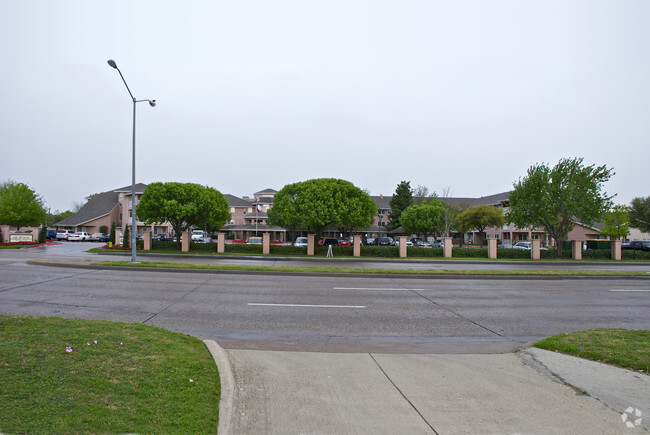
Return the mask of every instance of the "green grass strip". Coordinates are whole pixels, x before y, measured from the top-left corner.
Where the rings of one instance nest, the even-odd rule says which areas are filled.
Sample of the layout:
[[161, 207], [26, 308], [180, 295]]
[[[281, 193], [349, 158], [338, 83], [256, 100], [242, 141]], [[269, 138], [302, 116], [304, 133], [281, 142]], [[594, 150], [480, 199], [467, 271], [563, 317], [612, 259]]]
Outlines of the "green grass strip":
[[647, 374], [650, 372], [650, 330], [604, 329], [596, 329], [555, 335], [535, 343], [535, 347], [592, 360], [636, 371], [641, 371]]
[[217, 368], [205, 344], [196, 338], [146, 325], [75, 319], [22, 317], [0, 315], [0, 401], [2, 408], [0, 415], [0, 433], [217, 433], [218, 405], [220, 386]]
[[160, 262], [144, 262], [133, 263], [126, 261], [106, 261], [90, 263], [94, 265], [124, 267], [172, 269], [194, 269], [224, 271], [253, 271], [276, 272], [340, 273], [363, 274], [421, 275], [449, 275], [504, 276], [595, 276], [650, 277], [648, 273], [641, 271], [575, 271], [553, 270], [468, 270], [440, 269], [430, 270], [408, 269], [349, 268], [337, 267], [301, 267], [279, 266], [237, 265], [217, 265], [186, 263]]

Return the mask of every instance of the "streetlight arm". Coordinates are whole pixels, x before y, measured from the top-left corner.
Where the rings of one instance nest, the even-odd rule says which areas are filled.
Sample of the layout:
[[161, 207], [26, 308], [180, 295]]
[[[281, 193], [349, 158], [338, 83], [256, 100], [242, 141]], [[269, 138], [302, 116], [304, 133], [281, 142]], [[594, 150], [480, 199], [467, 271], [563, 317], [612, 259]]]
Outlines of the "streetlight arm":
[[121, 77], [134, 103], [136, 102], [136, 100], [129, 88], [127, 83], [116, 63], [114, 60], [110, 59], [107, 62], [111, 67], [117, 70]]

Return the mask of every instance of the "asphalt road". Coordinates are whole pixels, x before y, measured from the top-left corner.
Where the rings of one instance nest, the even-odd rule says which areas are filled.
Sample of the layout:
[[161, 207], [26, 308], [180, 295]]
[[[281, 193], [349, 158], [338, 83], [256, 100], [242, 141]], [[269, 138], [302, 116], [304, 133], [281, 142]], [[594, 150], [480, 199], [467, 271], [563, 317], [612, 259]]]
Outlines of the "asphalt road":
[[613, 280], [580, 279], [540, 280], [518, 279], [428, 279], [348, 277], [314, 277], [241, 274], [199, 274], [175, 272], [108, 271], [36, 266], [25, 263], [30, 259], [84, 259], [83, 244], [66, 243], [56, 247], [15, 251], [0, 250], [0, 312], [9, 314], [75, 317], [140, 322], [215, 340], [226, 349], [246, 349], [339, 352], [410, 353], [487, 353], [506, 352], [551, 334], [599, 327], [650, 328], [650, 280], [629, 279]]

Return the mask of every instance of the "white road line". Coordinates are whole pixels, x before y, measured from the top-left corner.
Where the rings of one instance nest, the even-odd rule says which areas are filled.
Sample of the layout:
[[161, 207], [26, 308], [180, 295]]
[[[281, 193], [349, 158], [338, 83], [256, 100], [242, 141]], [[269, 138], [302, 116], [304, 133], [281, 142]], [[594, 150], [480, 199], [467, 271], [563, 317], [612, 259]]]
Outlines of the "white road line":
[[394, 288], [361, 288], [341, 287], [335, 287], [332, 289], [337, 290], [365, 290], [386, 291], [423, 291], [426, 289], [416, 289]]
[[650, 292], [650, 289], [611, 289], [608, 291], [613, 292]]
[[320, 308], [366, 308], [366, 306], [333, 305], [317, 305], [295, 304], [281, 304], [259, 303], [249, 303], [246, 305], [253, 306], [264, 306], [287, 307], [297, 307]]

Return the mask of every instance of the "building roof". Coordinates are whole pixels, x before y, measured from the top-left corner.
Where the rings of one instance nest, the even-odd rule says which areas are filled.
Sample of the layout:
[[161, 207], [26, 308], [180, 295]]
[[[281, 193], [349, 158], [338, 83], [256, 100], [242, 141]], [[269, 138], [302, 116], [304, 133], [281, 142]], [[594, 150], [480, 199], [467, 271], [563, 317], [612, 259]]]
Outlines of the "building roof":
[[[143, 194], [146, 188], [147, 188], [147, 184], [141, 183], [136, 183], [135, 187], [136, 195], [139, 194]], [[132, 190], [132, 186], [128, 184], [128, 186], [121, 188], [113, 190], [113, 192], [124, 193], [131, 194]]]
[[378, 208], [383, 209], [390, 209], [390, 201], [392, 198], [392, 196], [382, 196], [384, 195], [375, 196], [371, 195], [370, 198], [376, 203]]
[[245, 207], [247, 208], [251, 206], [251, 203], [243, 199], [230, 194], [223, 194], [226, 199], [230, 207]]
[[107, 215], [118, 205], [119, 193], [118, 189], [113, 191], [105, 192], [91, 196], [83, 207], [76, 213], [56, 223], [55, 226], [77, 226]]
[[267, 188], [267, 189], [262, 190], [254, 193], [255, 196], [260, 195], [275, 195], [277, 192], [278, 191], [271, 188]]

